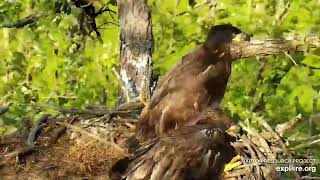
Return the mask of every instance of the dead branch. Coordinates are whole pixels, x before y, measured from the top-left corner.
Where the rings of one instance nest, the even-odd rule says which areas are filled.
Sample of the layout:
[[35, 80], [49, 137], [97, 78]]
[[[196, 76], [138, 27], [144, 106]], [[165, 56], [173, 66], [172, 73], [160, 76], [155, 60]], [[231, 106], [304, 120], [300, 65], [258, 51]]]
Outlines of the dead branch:
[[303, 176], [299, 179], [303, 180], [301, 179], [310, 179], [315, 180], [320, 179], [320, 177], [315, 177], [307, 176]]
[[282, 24], [285, 18], [286, 18], [290, 11], [290, 7], [292, 2], [291, 0], [288, 0], [284, 5], [283, 9], [278, 13], [275, 16], [273, 23], [273, 25], [278, 25], [278, 26]]
[[134, 109], [132, 110], [118, 110], [100, 109], [83, 109], [85, 110], [73, 108], [71, 109], [60, 109], [59, 111], [63, 114], [67, 114], [82, 115], [86, 115], [99, 116], [97, 117], [102, 116], [108, 115], [113, 117], [118, 116], [124, 116], [128, 115], [129, 116], [133, 113]]
[[299, 114], [297, 116], [290, 120], [282, 124], [278, 124], [276, 127], [275, 131], [281, 136], [279, 137], [283, 137], [283, 135], [289, 130], [294, 128], [296, 124], [302, 120], [302, 116], [303, 115]]
[[34, 14], [30, 15], [22, 19], [18, 20], [15, 23], [5, 24], [0, 27], [9, 28], [22, 28], [28, 25], [33, 24], [37, 22], [41, 16], [42, 15], [37, 14]]
[[120, 152], [124, 152], [124, 150], [117, 144], [113, 142], [111, 142], [98, 136], [98, 135], [91, 133], [85, 130], [80, 127], [79, 127], [66, 123], [57, 122], [57, 124], [63, 125], [72, 130], [89, 137], [93, 138], [106, 145], [108, 145], [114, 148]]
[[305, 148], [310, 146], [316, 144], [320, 143], [320, 137], [319, 139], [313, 140], [313, 141], [300, 144], [292, 148], [294, 150]]
[[26, 147], [22, 147], [14, 151], [4, 155], [5, 158], [11, 158], [22, 155], [30, 153], [34, 151], [35, 150], [35, 146], [28, 146]]
[[[282, 140], [279, 134], [273, 130], [273, 129], [265, 120], [261, 118], [257, 118], [258, 122], [267, 130], [277, 139], [281, 146], [284, 151], [283, 151], [287, 157], [288, 159], [292, 160], [293, 158], [293, 157], [290, 151]], [[299, 176], [300, 175], [296, 172], [294, 172], [294, 175], [297, 179]], [[293, 163], [288, 163], [293, 166], [294, 166]]]
[[0, 115], [2, 115], [9, 111], [9, 107], [5, 106], [0, 106]]
[[26, 142], [27, 145], [32, 146], [34, 145], [34, 142], [39, 134], [42, 130], [42, 125], [46, 123], [49, 120], [50, 116], [49, 114], [46, 114], [42, 116], [36, 123], [32, 129], [31, 127], [31, 129]]
[[320, 134], [316, 134], [318, 135], [315, 135], [311, 137], [303, 137], [299, 138], [295, 137], [295, 138], [288, 139], [288, 141], [293, 142], [300, 143], [305, 142], [309, 142], [313, 141], [317, 139], [320, 139]]
[[142, 110], [143, 106], [144, 108], [144, 102], [143, 104], [140, 100], [140, 98], [136, 98], [132, 99], [132, 100], [119, 105], [115, 110], [121, 111], [132, 110]]
[[116, 14], [118, 13], [112, 10], [108, 7], [108, 4], [105, 4], [96, 12], [95, 13], [96, 18], [97, 16], [103, 14], [105, 12], [110, 12], [114, 14]]
[[[67, 128], [66, 126], [60, 126], [59, 128], [55, 129], [51, 138], [51, 139], [50, 143], [53, 144], [55, 144], [59, 138], [65, 131]], [[67, 119], [67, 122], [68, 124], [72, 124], [76, 119], [76, 117], [72, 117], [71, 120], [68, 121]]]
[[278, 54], [286, 52], [307, 52], [312, 48], [316, 48], [320, 47], [320, 40], [318, 36], [313, 34], [311, 34], [305, 37], [304, 37], [297, 35], [293, 37], [285, 39], [263, 40], [254, 40], [241, 42], [233, 44], [230, 49], [231, 56], [233, 60], [235, 60], [243, 58], [247, 58], [257, 56], [265, 56], [274, 54]]

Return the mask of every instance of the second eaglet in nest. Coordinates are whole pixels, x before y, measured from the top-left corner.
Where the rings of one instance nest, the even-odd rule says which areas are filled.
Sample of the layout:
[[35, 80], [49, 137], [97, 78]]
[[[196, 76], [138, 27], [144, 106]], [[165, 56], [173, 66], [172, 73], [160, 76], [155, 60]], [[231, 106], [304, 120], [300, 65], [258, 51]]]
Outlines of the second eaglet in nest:
[[169, 131], [166, 135], [162, 135], [146, 142], [136, 151], [132, 157], [122, 159], [113, 166], [111, 175], [112, 179], [141, 180], [209, 180], [218, 179], [220, 176], [226, 163], [230, 161], [235, 154], [234, 150], [230, 147], [231, 136], [210, 124], [203, 124], [199, 125], [187, 126], [181, 128]]

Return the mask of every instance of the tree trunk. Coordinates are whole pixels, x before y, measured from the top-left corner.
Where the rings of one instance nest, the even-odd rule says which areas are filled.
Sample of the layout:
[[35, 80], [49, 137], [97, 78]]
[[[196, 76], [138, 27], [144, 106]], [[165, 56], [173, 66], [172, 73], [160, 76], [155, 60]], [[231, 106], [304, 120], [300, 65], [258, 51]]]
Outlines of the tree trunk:
[[120, 48], [120, 61], [121, 67], [120, 72], [120, 76], [123, 82], [122, 85], [122, 93], [120, 102], [127, 102], [134, 98], [139, 97], [143, 102], [147, 101], [150, 97], [150, 89], [152, 68], [152, 64], [153, 38], [150, 11], [147, 4], [147, 0], [120, 0], [119, 6], [120, 26], [121, 30], [120, 35], [120, 39], [121, 43]]

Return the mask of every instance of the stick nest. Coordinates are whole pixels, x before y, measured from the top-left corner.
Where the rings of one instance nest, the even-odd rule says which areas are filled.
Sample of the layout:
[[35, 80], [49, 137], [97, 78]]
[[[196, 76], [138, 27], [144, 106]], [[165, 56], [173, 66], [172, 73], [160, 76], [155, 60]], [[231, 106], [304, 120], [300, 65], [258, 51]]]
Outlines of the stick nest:
[[[109, 171], [113, 164], [118, 160], [129, 155], [123, 145], [126, 139], [132, 136], [134, 132], [136, 119], [113, 117], [106, 115], [97, 117], [96, 115], [87, 116], [85, 115], [74, 115], [70, 116], [57, 117], [47, 122], [34, 145], [30, 146], [25, 146], [26, 136], [31, 129], [26, 128], [26, 132], [21, 131], [1, 138], [0, 149], [1, 154], [0, 161], [0, 174], [6, 179], [16, 179], [17, 177], [39, 179], [47, 179], [67, 177], [98, 178], [109, 179]], [[223, 175], [223, 179], [276, 179], [281, 176], [275, 169], [275, 164], [262, 162], [258, 162], [258, 160], [292, 159], [292, 154], [288, 149], [285, 142], [281, 136], [290, 125], [283, 125], [274, 130], [262, 119], [259, 122], [263, 128], [260, 132], [254, 129], [241, 125], [244, 132], [239, 135], [239, 139], [231, 145], [239, 152], [238, 161], [228, 164]], [[293, 121], [297, 122], [298, 117]]]

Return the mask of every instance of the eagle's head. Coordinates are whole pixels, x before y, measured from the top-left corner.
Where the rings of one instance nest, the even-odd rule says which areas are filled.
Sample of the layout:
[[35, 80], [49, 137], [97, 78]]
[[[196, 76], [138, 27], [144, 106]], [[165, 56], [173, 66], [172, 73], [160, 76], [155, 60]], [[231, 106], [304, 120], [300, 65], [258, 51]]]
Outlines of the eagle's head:
[[220, 53], [226, 51], [229, 47], [232, 42], [245, 41], [249, 41], [251, 37], [247, 34], [241, 31], [240, 29], [229, 24], [224, 24], [222, 25], [217, 25], [212, 27], [209, 32], [206, 40], [205, 45], [211, 52], [216, 53]]

